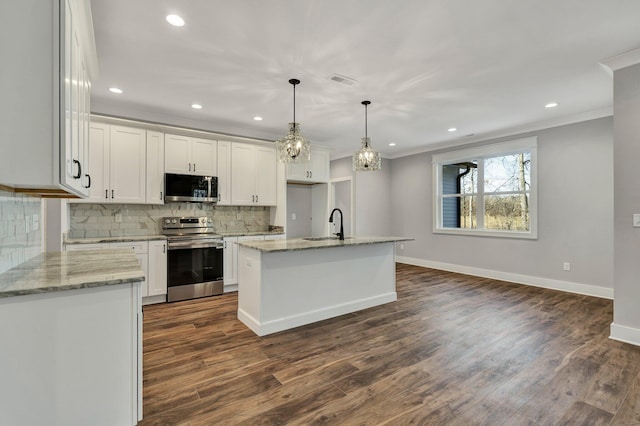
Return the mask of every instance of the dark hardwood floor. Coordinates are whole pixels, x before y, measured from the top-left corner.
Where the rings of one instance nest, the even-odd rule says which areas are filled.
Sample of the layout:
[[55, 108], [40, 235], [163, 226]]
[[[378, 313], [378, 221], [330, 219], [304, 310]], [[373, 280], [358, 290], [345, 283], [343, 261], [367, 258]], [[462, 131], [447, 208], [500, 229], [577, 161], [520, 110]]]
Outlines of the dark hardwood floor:
[[144, 425], [471, 425], [619, 425], [640, 424], [640, 348], [608, 339], [612, 313], [612, 301], [406, 265], [397, 264], [397, 302], [260, 338], [236, 319], [237, 295], [229, 294], [213, 298], [144, 307]]

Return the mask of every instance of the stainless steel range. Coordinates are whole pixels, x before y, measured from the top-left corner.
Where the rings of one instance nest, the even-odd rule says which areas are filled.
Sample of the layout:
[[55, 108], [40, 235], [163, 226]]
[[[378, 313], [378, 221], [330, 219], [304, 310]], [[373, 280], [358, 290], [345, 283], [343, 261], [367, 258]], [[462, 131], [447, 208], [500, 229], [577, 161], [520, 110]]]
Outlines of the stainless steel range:
[[167, 270], [168, 302], [184, 300], [222, 294], [223, 290], [223, 238], [215, 232], [210, 218], [204, 217], [163, 217], [162, 233], [168, 238]]

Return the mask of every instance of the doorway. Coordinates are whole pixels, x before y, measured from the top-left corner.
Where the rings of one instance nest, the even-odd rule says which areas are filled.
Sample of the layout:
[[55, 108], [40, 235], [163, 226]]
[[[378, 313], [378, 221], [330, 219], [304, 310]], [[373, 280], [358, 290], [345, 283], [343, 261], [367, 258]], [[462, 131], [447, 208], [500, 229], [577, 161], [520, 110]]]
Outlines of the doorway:
[[[344, 232], [345, 236], [354, 236], [355, 230], [353, 196], [353, 180], [351, 176], [342, 178], [332, 179], [330, 182], [329, 206], [331, 211], [335, 208], [339, 208], [342, 212], [344, 216], [343, 221]], [[332, 227], [330, 225], [330, 233], [334, 234], [339, 231], [339, 222], [335, 221]]]

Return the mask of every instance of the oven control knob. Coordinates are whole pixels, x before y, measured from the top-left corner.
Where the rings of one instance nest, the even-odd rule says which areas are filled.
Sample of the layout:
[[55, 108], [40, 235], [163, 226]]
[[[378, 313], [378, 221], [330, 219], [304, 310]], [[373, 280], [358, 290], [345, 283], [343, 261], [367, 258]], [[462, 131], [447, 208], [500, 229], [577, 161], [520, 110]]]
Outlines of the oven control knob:
[[165, 219], [165, 223], [167, 224], [171, 223], [171, 220], [169, 219]]
[[207, 218], [207, 222], [210, 223], [212, 223], [212, 219], [211, 218]]
[[177, 219], [173, 219], [170, 221], [174, 224], [177, 224], [178, 220], [177, 222]]

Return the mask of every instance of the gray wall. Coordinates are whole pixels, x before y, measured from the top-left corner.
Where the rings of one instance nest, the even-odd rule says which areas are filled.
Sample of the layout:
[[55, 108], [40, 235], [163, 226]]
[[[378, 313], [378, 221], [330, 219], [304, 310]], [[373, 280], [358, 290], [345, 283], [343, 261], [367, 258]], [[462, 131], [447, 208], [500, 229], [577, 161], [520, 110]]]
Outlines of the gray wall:
[[614, 307], [614, 324], [640, 330], [640, 256], [640, 228], [632, 228], [632, 215], [640, 212], [640, 195], [639, 174], [640, 144], [638, 140], [640, 133], [640, 64], [614, 71], [614, 108], [615, 124], [614, 128], [615, 212], [614, 230], [615, 280]]
[[[425, 260], [510, 273], [612, 288], [613, 281], [613, 165], [612, 118], [610, 117], [484, 142], [489, 143], [531, 136], [538, 136], [538, 240], [533, 240], [433, 234], [432, 175], [431, 154], [427, 153], [392, 160], [391, 175], [392, 234], [413, 237], [416, 241], [404, 243], [404, 250], [398, 250], [397, 255]], [[563, 271], [563, 262], [571, 262], [571, 272]]]
[[[310, 185], [305, 185], [287, 184], [287, 217], [286, 226], [287, 238], [292, 238], [303, 237], [312, 235], [312, 193]], [[294, 213], [296, 216], [296, 220], [291, 219]]]
[[391, 185], [392, 161], [387, 159], [382, 159], [382, 170], [370, 172], [353, 172], [352, 167], [352, 161], [351, 157], [339, 159], [331, 162], [331, 178], [353, 176], [354, 195], [354, 235], [389, 235], [393, 233], [391, 227], [392, 218]]

